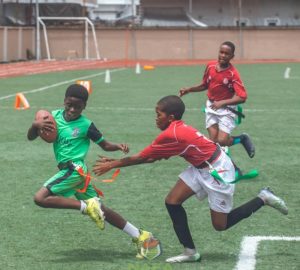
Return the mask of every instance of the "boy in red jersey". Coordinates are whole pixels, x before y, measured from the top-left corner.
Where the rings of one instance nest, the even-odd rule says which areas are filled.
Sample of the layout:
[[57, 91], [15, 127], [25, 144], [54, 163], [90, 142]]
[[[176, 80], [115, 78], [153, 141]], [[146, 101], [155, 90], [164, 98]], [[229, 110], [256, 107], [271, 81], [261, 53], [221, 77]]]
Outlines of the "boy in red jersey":
[[235, 179], [235, 170], [230, 158], [221, 149], [217, 144], [207, 138], [194, 128], [185, 124], [181, 119], [185, 109], [185, 105], [178, 96], [166, 96], [157, 103], [156, 110], [156, 125], [162, 131], [153, 142], [138, 154], [120, 159], [112, 159], [104, 157], [96, 161], [93, 170], [95, 174], [101, 175], [114, 168], [152, 162], [163, 159], [167, 159], [173, 156], [180, 156], [190, 163], [189, 167], [179, 175], [179, 179], [175, 185], [170, 191], [165, 200], [166, 207], [172, 220], [174, 229], [178, 238], [184, 249], [183, 253], [177, 256], [169, 258], [165, 261], [172, 263], [181, 262], [196, 261], [200, 259], [200, 255], [196, 249], [189, 229], [186, 212], [182, 205], [187, 199], [194, 195], [200, 200], [208, 197], [212, 223], [214, 228], [219, 231], [228, 229], [243, 219], [248, 217], [264, 205], [268, 205], [278, 210], [283, 214], [287, 214], [288, 210], [283, 200], [276, 196], [267, 188], [261, 190], [258, 196], [241, 206], [232, 210], [233, 204], [234, 184], [220, 182], [212, 177], [210, 173], [210, 167], [216, 169], [224, 180], [231, 182]]
[[218, 143], [222, 146], [230, 146], [235, 144], [242, 143], [250, 158], [253, 158], [255, 154], [255, 148], [251, 141], [250, 136], [244, 133], [239, 136], [229, 136], [235, 127], [235, 119], [236, 115], [229, 109], [236, 109], [236, 105], [245, 102], [247, 98], [247, 93], [242, 81], [237, 70], [230, 62], [234, 57], [235, 45], [231, 42], [227, 41], [222, 43], [219, 50], [218, 61], [212, 61], [207, 64], [201, 84], [186, 88], [181, 88], [179, 92], [180, 97], [192, 92], [199, 92], [207, 90], [208, 99], [206, 103], [206, 127], [208, 131], [210, 139]]

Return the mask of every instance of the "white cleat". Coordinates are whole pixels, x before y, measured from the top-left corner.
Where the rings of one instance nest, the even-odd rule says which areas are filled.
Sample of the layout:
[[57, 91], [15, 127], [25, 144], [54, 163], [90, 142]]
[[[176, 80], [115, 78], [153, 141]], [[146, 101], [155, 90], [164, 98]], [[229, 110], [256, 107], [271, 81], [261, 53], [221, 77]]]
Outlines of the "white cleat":
[[194, 262], [199, 261], [201, 256], [200, 255], [197, 251], [196, 253], [192, 255], [188, 255], [184, 253], [183, 253], [177, 256], [171, 257], [167, 259], [166, 258], [166, 262], [171, 263], [177, 263], [190, 262]]
[[274, 208], [283, 214], [286, 215], [288, 214], [288, 209], [285, 203], [281, 198], [277, 197], [269, 187], [265, 188], [263, 188], [258, 195], [258, 197], [262, 199], [264, 201], [265, 205], [268, 205]]

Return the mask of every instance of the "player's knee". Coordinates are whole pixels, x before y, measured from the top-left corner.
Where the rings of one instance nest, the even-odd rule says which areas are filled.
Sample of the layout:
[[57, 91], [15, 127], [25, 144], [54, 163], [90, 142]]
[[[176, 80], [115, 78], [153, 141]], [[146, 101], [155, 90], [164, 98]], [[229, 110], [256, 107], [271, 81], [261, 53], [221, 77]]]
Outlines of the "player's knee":
[[34, 200], [34, 203], [39, 206], [45, 208], [47, 207], [45, 200], [45, 197], [40, 195], [39, 193], [36, 193], [33, 200]]
[[47, 188], [43, 187], [38, 191], [37, 191], [33, 199], [35, 204], [41, 207], [47, 208], [48, 207], [49, 207], [47, 203], [47, 197], [51, 195], [49, 190]]
[[222, 231], [226, 230], [227, 227], [226, 224], [225, 224], [218, 222], [212, 222], [212, 224], [215, 230], [218, 231]]
[[181, 203], [181, 202], [178, 201], [177, 198], [169, 195], [165, 198], [165, 204], [168, 205], [177, 205]]

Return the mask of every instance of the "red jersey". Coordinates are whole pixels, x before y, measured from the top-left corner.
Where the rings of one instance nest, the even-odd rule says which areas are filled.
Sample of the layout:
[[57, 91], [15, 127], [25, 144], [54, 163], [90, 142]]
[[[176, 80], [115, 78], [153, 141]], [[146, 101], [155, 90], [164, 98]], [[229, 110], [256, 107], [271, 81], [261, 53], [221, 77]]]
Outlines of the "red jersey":
[[197, 166], [201, 164], [212, 156], [215, 151], [217, 147], [215, 143], [207, 138], [197, 130], [194, 128], [185, 124], [182, 120], [178, 120], [172, 122], [167, 129], [160, 133], [157, 137], [152, 143], [139, 153], [140, 156], [145, 158], [162, 159], [167, 159], [172, 156], [181, 156], [190, 163], [195, 166]]
[[247, 93], [242, 81], [241, 82], [240, 76], [238, 72], [233, 65], [229, 63], [229, 67], [226, 69], [218, 72], [216, 67], [219, 61], [212, 61], [207, 64], [206, 69], [204, 73], [202, 83], [208, 90], [207, 95], [210, 100], [214, 101], [218, 101], [232, 98], [235, 94], [245, 100], [247, 97]]

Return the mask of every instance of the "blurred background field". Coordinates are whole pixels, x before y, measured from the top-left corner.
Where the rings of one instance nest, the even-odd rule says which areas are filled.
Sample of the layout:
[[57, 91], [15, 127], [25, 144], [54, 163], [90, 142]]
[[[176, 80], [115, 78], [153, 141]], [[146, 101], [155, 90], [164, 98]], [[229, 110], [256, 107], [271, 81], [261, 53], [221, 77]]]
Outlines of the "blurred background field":
[[[2, 160], [0, 164], [2, 193], [0, 219], [0, 269], [50, 269], [105, 269], [109, 270], [128, 269], [233, 269], [238, 259], [241, 241], [247, 235], [272, 236], [299, 236], [299, 180], [300, 132], [299, 119], [300, 113], [299, 100], [300, 63], [279, 63], [274, 64], [242, 64], [236, 65], [248, 91], [249, 99], [243, 106], [246, 118], [233, 134], [247, 132], [253, 139], [257, 150], [255, 158], [250, 159], [240, 145], [232, 147], [232, 155], [237, 164], [246, 171], [257, 167], [260, 173], [259, 177], [251, 181], [238, 184], [236, 188], [235, 205], [239, 205], [256, 195], [262, 187], [269, 186], [286, 201], [290, 211], [288, 216], [282, 216], [274, 210], [266, 207], [248, 219], [226, 232], [215, 232], [211, 225], [207, 202], [191, 199], [186, 204], [191, 229], [196, 244], [202, 255], [201, 263], [165, 266], [164, 259], [181, 251], [181, 247], [176, 238], [164, 204], [164, 198], [177, 179], [177, 175], [188, 165], [184, 160], [177, 158], [146, 165], [123, 168], [115, 183], [109, 184], [97, 184], [105, 193], [104, 203], [119, 212], [127, 219], [141, 228], [152, 231], [162, 242], [164, 254], [152, 262], [134, 260], [135, 251], [130, 238], [121, 232], [109, 226], [101, 233], [88, 218], [75, 211], [67, 210], [42, 209], [34, 205], [32, 198], [34, 194], [46, 180], [57, 171], [51, 146], [40, 139], [30, 142], [26, 139], [27, 130], [33, 121], [35, 112], [40, 109], [51, 110], [62, 107], [65, 89], [70, 83], [86, 76], [90, 76], [93, 91], [84, 114], [89, 117], [110, 141], [129, 143], [133, 155], [151, 142], [159, 132], [155, 125], [155, 104], [164, 95], [177, 94], [180, 87], [193, 85], [200, 82], [205, 65], [194, 66], [158, 67], [151, 71], [143, 71], [138, 76], [133, 68], [111, 70], [111, 84], [104, 83], [105, 70], [88, 70], [61, 72], [1, 79], [0, 92], [1, 125], [0, 134], [0, 149]], [[273, 242], [261, 244], [257, 254], [257, 270], [282, 269], [299, 269], [299, 242]], [[184, 120], [207, 135], [204, 125], [204, 114], [200, 111], [206, 99], [205, 93], [196, 93], [183, 97], [186, 107]], [[14, 96], [17, 92], [23, 92], [30, 104], [30, 110], [14, 110]], [[107, 154], [92, 144], [87, 160], [90, 168], [99, 154]], [[290, 76], [286, 80], [283, 73], [290, 67]], [[122, 157], [122, 153], [113, 153], [109, 156]], [[43, 87], [42, 91], [32, 92]]]

